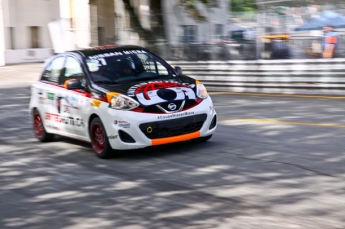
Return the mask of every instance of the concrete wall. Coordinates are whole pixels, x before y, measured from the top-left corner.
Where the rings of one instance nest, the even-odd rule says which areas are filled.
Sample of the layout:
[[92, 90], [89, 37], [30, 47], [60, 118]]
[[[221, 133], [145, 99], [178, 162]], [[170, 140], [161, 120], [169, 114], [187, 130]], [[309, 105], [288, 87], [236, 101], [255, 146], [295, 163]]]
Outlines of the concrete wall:
[[43, 48], [41, 49], [29, 49], [9, 50], [5, 50], [5, 58], [6, 64], [29, 63], [27, 62], [42, 62], [52, 55], [53, 55], [54, 51], [53, 49], [49, 48]]
[[5, 43], [5, 49], [11, 49], [10, 27], [14, 27], [14, 38], [13, 40], [15, 49], [26, 49], [31, 48], [31, 36], [30, 27], [35, 26], [39, 27], [39, 48], [51, 48], [52, 46], [48, 29], [47, 24], [51, 21], [58, 19], [60, 17], [59, 4], [59, 0], [3, 0], [4, 10]]
[[[52, 44], [47, 24], [52, 21], [59, 19], [60, 13], [59, 0], [2, 0], [3, 13], [2, 17], [3, 21], [4, 39], [3, 43], [5, 64], [42, 61], [47, 58], [52, 54]], [[33, 49], [32, 45], [31, 32], [30, 27], [38, 27], [38, 48]], [[12, 35], [11, 37], [10, 28], [12, 28]]]

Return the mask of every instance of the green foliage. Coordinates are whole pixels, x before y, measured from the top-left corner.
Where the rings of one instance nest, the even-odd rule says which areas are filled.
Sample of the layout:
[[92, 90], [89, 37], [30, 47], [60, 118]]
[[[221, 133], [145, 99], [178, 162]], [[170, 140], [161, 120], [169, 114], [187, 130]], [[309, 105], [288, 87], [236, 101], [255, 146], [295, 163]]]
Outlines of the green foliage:
[[219, 3], [218, 0], [180, 0], [180, 5], [182, 5], [187, 11], [190, 17], [197, 21], [206, 21], [206, 17], [200, 13], [200, 12], [197, 8], [197, 4], [200, 3], [201, 3], [204, 5], [208, 8], [214, 8], [218, 7]]
[[252, 11], [257, 11], [256, 0], [229, 0], [231, 5], [231, 11], [234, 12], [239, 12]]

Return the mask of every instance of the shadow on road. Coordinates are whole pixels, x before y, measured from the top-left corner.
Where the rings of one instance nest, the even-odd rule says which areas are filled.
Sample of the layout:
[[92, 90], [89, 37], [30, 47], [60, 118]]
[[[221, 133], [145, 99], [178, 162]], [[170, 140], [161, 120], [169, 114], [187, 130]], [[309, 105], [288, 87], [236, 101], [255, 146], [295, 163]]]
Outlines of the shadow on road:
[[[339, 148], [339, 138], [329, 139], [332, 134], [342, 135], [344, 130], [325, 129], [299, 126], [261, 125], [236, 122], [225, 122], [218, 126], [218, 131], [208, 143], [200, 144], [185, 142], [123, 152], [108, 160], [97, 159], [89, 144], [61, 137], [50, 143], [41, 144], [34, 138], [27, 109], [29, 97], [27, 88], [0, 89], [0, 145], [0, 228], [177, 228], [340, 228], [344, 227], [345, 185], [343, 179], [345, 158]], [[330, 142], [334, 148], [326, 146]], [[215, 103], [216, 108], [221, 104]]]

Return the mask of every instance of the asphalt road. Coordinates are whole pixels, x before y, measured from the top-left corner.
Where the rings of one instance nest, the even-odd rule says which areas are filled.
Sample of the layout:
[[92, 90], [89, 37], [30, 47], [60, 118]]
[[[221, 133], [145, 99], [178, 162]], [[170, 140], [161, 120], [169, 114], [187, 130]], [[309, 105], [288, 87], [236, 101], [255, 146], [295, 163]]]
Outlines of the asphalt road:
[[311, 229], [345, 228], [345, 151], [344, 147], [345, 133], [345, 117], [344, 98], [309, 98], [286, 96], [269, 96], [230, 94], [213, 94], [212, 98], [220, 119], [217, 130], [211, 141], [201, 144], [185, 142], [125, 152], [108, 160], [97, 159], [88, 144], [62, 138], [50, 143], [39, 143], [34, 137], [28, 112], [29, 84], [38, 77], [39, 65], [0, 67], [0, 228], [108, 228], [131, 229], [154, 228], [213, 228], [258, 228], [262, 229], [291, 228]]

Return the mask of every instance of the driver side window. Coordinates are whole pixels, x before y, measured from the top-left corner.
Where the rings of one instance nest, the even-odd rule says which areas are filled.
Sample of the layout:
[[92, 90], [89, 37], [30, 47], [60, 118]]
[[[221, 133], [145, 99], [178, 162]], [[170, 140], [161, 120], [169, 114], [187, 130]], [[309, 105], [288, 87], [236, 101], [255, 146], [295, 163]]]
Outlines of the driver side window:
[[79, 62], [79, 61], [72, 57], [67, 57], [65, 65], [65, 69], [62, 82], [61, 81], [62, 85], [66, 80], [73, 79], [77, 79], [81, 80], [84, 79], [84, 74], [81, 66]]
[[158, 62], [153, 60], [150, 56], [143, 54], [138, 54], [138, 56], [142, 62], [144, 68], [146, 72], [148, 72], [155, 73], [161, 75], [168, 75], [168, 71], [167, 70], [162, 64]]
[[53, 59], [51, 63], [47, 66], [43, 73], [42, 78], [42, 80], [51, 82], [58, 83], [63, 67], [65, 57], [58, 57], [54, 59]]

